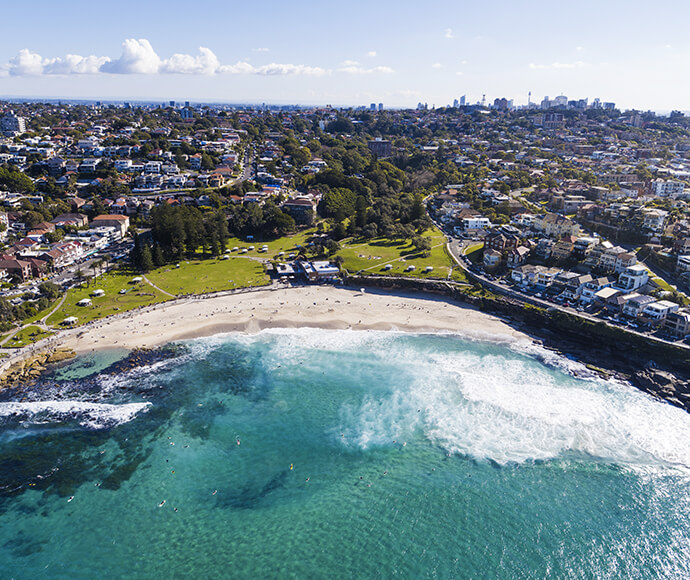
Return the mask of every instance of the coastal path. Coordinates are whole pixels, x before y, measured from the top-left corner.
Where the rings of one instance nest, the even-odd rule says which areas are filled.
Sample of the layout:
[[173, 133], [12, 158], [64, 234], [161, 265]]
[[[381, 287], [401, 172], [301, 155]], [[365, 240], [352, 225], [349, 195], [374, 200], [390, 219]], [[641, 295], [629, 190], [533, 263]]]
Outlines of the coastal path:
[[177, 296], [166, 291], [157, 286], [152, 282], [144, 275], [142, 277], [144, 281], [157, 290], [163, 294], [169, 297], [173, 298], [177, 298]]
[[65, 292], [54, 308], [39, 320], [24, 324], [16, 328], [0, 341], [0, 348], [13, 339], [15, 335], [24, 329], [30, 326], [36, 326], [45, 331], [51, 330], [46, 323], [47, 319], [62, 306], [66, 298], [66, 294]]

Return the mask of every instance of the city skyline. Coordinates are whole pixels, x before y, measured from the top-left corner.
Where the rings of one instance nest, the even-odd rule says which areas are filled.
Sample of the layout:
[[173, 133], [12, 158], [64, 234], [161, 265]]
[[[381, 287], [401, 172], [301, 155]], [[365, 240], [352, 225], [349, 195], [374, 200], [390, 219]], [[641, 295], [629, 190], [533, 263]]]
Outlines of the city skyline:
[[518, 105], [526, 104], [529, 91], [533, 102], [563, 94], [575, 99], [585, 98], [616, 102], [619, 107], [663, 111], [690, 109], [690, 82], [678, 74], [690, 57], [690, 43], [682, 33], [684, 7], [662, 0], [655, 12], [642, 14], [640, 2], [614, 2], [604, 7], [587, 0], [576, 7], [554, 7], [541, 1], [532, 2], [529, 10], [500, 2], [489, 7], [436, 2], [423, 9], [407, 1], [392, 8], [355, 1], [345, 10], [326, 12], [310, 1], [288, 6], [268, 1], [260, 13], [243, 4], [226, 5], [213, 1], [197, 12], [180, 3], [136, 3], [126, 0], [115, 10], [98, 9], [80, 0], [61, 7], [38, 0], [35, 19], [29, 22], [18, 4], [5, 8], [4, 42], [0, 51], [0, 95], [7, 98], [78, 98], [100, 100], [186, 100], [210, 102], [356, 106], [382, 102], [389, 108], [415, 107], [419, 101], [442, 107], [467, 94], [468, 103], [504, 97]]

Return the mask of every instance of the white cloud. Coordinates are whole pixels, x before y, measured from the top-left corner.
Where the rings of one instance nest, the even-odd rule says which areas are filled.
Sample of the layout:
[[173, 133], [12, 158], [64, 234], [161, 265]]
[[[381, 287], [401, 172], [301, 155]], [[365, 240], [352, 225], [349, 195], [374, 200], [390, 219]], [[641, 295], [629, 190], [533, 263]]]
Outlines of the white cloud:
[[540, 64], [530, 63], [528, 68], [535, 70], [550, 70], [569, 69], [573, 69], [585, 67], [585, 63], [581, 61], [578, 61], [574, 63], [562, 63], [556, 62], [549, 64]]
[[259, 48], [254, 48], [253, 47], [252, 52], [269, 52], [269, 49], [265, 47], [261, 47]]
[[[23, 49], [5, 65], [0, 67], [0, 76], [29, 76], [110, 73], [115, 74], [175, 74], [198, 75], [231, 74], [278, 75], [303, 75], [318, 76], [331, 72], [326, 69], [299, 64], [272, 63], [260, 66], [255, 66], [245, 61], [240, 61], [233, 65], [222, 65], [212, 50], [206, 47], [200, 47], [198, 55], [176, 53], [166, 60], [160, 57], [147, 39], [125, 39], [120, 57], [114, 60], [109, 57], [71, 55], [47, 59], [28, 49]], [[360, 65], [353, 61], [346, 61], [345, 66], [357, 67]], [[387, 67], [376, 67], [372, 72]], [[265, 49], [255, 49], [263, 52]]]
[[377, 56], [377, 52], [375, 51], [369, 51], [367, 54], [368, 57], [372, 58]]
[[286, 64], [271, 63], [269, 64], [254, 68], [254, 74], [263, 75], [296, 75], [319, 76], [326, 74], [328, 71], [319, 67], [312, 67], [304, 65]]
[[9, 61], [8, 66], [8, 71], [11, 76], [39, 75], [43, 73], [43, 58], [38, 54], [33, 52], [28, 49], [23, 49], [19, 51], [18, 55]]
[[575, 49], [576, 51], [581, 52], [585, 50], [583, 46], [577, 46]]
[[386, 66], [378, 66], [370, 68], [367, 68], [360, 66], [356, 63], [354, 64], [347, 65], [338, 69], [338, 72], [341, 72], [351, 74], [371, 74], [378, 73], [389, 74], [394, 72], [393, 68]]
[[123, 48], [122, 55], [118, 59], [105, 63], [101, 68], [102, 72], [121, 74], [154, 74], [158, 72], [161, 66], [161, 60], [147, 39], [126, 39], [123, 44]]
[[110, 61], [110, 57], [84, 56], [69, 54], [63, 58], [45, 59], [44, 62], [43, 74], [96, 74], [104, 64]]
[[218, 70], [219, 73], [234, 74], [250, 74], [254, 72], [254, 67], [250, 64], [244, 61], [240, 61], [233, 65], [225, 65], [221, 66]]
[[358, 61], [352, 60], [344, 60], [342, 64], [343, 67], [355, 67], [359, 66], [360, 63]]
[[62, 58], [45, 59], [38, 54], [28, 49], [22, 49], [15, 58], [11, 59], [4, 68], [10, 76], [33, 76], [45, 74], [50, 75], [85, 74], [94, 74], [98, 72], [101, 66], [109, 61], [109, 57], [85, 56], [69, 54]]
[[431, 65], [431, 68], [435, 69], [439, 69], [443, 68], [443, 65], [441, 63], [437, 62]]
[[455, 74], [458, 76], [463, 76], [464, 73], [461, 71], [457, 71]]
[[164, 60], [160, 68], [160, 72], [174, 74], [199, 74], [212, 75], [216, 73], [220, 67], [220, 62], [214, 53], [209, 49], [205, 47], [199, 47], [200, 54], [195, 56], [184, 54], [175, 54], [169, 59]]
[[447, 28], [444, 35], [446, 39], [451, 39], [455, 38], [453, 31], [451, 28]]

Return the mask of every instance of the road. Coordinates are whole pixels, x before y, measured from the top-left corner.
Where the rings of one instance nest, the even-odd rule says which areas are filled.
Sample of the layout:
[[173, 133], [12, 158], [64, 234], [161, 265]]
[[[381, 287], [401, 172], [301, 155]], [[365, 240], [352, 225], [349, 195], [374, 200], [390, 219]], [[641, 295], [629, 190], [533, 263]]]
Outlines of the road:
[[655, 342], [672, 345], [686, 349], [690, 349], [684, 342], [669, 341], [624, 327], [611, 324], [607, 321], [583, 312], [578, 311], [571, 307], [567, 307], [526, 295], [511, 288], [497, 283], [478, 273], [470, 271], [466, 266], [463, 256], [465, 241], [449, 236], [448, 249], [452, 257], [464, 271], [469, 280], [477, 281], [495, 293], [515, 299], [521, 302], [530, 304], [547, 309], [558, 310], [566, 313], [592, 322], [603, 323], [611, 327], [646, 339]]

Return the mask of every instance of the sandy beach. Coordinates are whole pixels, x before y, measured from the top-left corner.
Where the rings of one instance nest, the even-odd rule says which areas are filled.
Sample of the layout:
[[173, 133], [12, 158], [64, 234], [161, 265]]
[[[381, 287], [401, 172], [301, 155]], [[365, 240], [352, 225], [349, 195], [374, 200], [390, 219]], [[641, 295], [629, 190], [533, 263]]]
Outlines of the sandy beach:
[[451, 331], [476, 338], [512, 340], [529, 338], [497, 318], [468, 306], [458, 304], [434, 295], [391, 293], [368, 289], [364, 291], [324, 286], [300, 287], [274, 288], [221, 295], [189, 297], [118, 315], [83, 326], [61, 331], [56, 335], [3, 361], [4, 365], [36, 351], [47, 348], [66, 347], [81, 353], [110, 348], [156, 347], [170, 342], [230, 332], [254, 333], [267, 328], [311, 327], [364, 330], [395, 330], [419, 332]]

